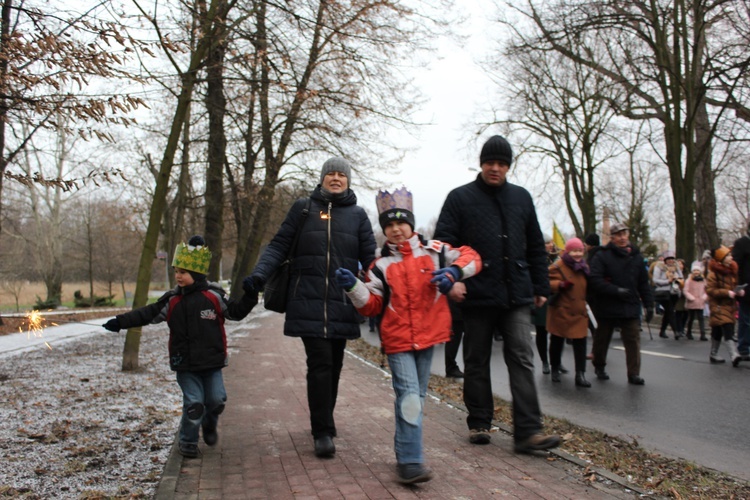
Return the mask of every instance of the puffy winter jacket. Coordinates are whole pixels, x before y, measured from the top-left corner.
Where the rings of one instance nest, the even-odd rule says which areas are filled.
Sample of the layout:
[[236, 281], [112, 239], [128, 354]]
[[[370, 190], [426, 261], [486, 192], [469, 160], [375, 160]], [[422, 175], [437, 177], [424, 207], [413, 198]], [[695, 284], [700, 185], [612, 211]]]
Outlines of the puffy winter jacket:
[[483, 269], [481, 273], [465, 282], [467, 290], [466, 300], [459, 305], [462, 307], [486, 306], [506, 309], [532, 304], [535, 296], [548, 296], [550, 292], [547, 267], [547, 254], [531, 196], [524, 188], [507, 182], [498, 187], [488, 186], [479, 174], [475, 181], [450, 191], [444, 203], [435, 230], [434, 238], [456, 247], [468, 245], [478, 252], [482, 259]]
[[398, 245], [387, 243], [387, 255], [376, 260], [367, 275], [367, 283], [358, 282], [347, 294], [361, 313], [366, 316], [382, 315], [380, 326], [381, 343], [387, 354], [426, 349], [435, 344], [447, 342], [451, 335], [451, 316], [447, 299], [430, 281], [433, 277], [432, 272], [438, 268], [443, 253], [446, 266], [455, 266], [461, 269], [462, 279], [468, 279], [481, 270], [481, 259], [475, 251], [466, 246], [455, 249], [440, 241], [421, 242], [416, 232], [409, 240]]
[[[549, 267], [550, 284], [553, 291], [559, 293], [559, 298], [553, 305], [549, 305], [546, 320], [546, 329], [551, 333], [561, 337], [573, 339], [578, 338], [585, 338], [588, 334], [588, 325], [589, 321], [586, 305], [587, 277], [583, 271], [574, 271], [561, 257]], [[559, 285], [565, 281], [571, 282], [573, 286], [565, 290], [560, 290]]]
[[340, 267], [346, 268], [356, 275], [360, 264], [366, 270], [374, 259], [376, 245], [370, 222], [365, 211], [357, 205], [356, 195], [349, 189], [342, 194], [325, 197], [319, 186], [312, 192], [309, 215], [303, 218], [302, 211], [307, 207], [307, 199], [298, 200], [293, 204], [279, 230], [267, 247], [251, 274], [265, 282], [270, 275], [286, 258], [298, 227], [302, 227], [298, 245], [290, 269], [290, 288], [288, 292], [284, 331], [284, 335], [296, 337], [319, 337], [339, 339], [354, 339], [360, 336], [359, 318], [355, 309], [335, 280], [335, 270]]
[[217, 284], [204, 281], [199, 281], [187, 287], [178, 287], [166, 293], [154, 303], [117, 316], [121, 328], [125, 329], [166, 321], [169, 327], [169, 356], [170, 368], [174, 371], [199, 371], [222, 368], [228, 364], [228, 358], [224, 325], [225, 320], [240, 320], [247, 316], [257, 302], [257, 295], [245, 294], [239, 301], [231, 300]]
[[[600, 250], [592, 260], [589, 281], [589, 287], [596, 296], [594, 311], [596, 318], [619, 318], [630, 319], [639, 318], [641, 311], [641, 301], [646, 308], [653, 308], [653, 298], [649, 284], [648, 273], [643, 264], [643, 258], [638, 248], [631, 244], [624, 248], [619, 248], [611, 242]], [[626, 299], [620, 298], [617, 292], [618, 288], [626, 288], [632, 292], [631, 298]]]
[[707, 296], [706, 293], [706, 281], [701, 274], [697, 279], [691, 273], [686, 280], [683, 292], [686, 299], [685, 308], [688, 310], [703, 310]]
[[725, 266], [713, 259], [710, 259], [708, 267], [709, 271], [707, 279], [706, 292], [708, 296], [710, 315], [709, 322], [710, 326], [719, 326], [725, 324], [735, 324], [736, 321], [735, 314], [738, 309], [736, 299], [730, 296], [729, 292], [734, 290], [738, 283], [737, 276], [738, 265], [733, 261], [729, 267]]

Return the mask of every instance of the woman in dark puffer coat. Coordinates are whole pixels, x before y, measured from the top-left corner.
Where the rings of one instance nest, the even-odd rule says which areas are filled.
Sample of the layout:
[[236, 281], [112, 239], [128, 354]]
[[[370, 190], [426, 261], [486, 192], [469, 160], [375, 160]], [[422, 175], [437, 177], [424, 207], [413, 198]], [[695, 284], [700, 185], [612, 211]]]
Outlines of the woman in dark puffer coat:
[[[360, 337], [360, 317], [335, 279], [335, 270], [340, 267], [346, 268], [356, 275], [360, 266], [366, 270], [374, 259], [376, 245], [370, 222], [365, 211], [357, 205], [357, 197], [350, 188], [351, 166], [344, 158], [333, 157], [324, 163], [319, 184], [307, 199], [298, 200], [289, 211], [281, 227], [270, 243], [249, 277], [242, 282], [245, 287], [260, 289], [276, 268], [285, 260], [299, 227], [301, 232], [291, 268], [284, 331], [285, 336], [302, 337], [307, 357], [307, 389], [312, 431], [317, 457], [329, 457], [336, 453], [332, 438], [337, 435], [333, 416], [346, 341]], [[302, 215], [309, 205], [308, 216]]]

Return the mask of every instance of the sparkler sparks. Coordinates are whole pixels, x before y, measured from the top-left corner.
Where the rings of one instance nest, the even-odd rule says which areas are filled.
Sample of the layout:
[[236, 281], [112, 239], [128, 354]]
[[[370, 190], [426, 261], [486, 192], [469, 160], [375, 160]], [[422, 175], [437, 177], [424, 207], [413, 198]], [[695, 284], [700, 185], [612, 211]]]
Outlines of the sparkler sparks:
[[[27, 338], [31, 338], [32, 335], [38, 338], [42, 338], [43, 336], [44, 324], [45, 320], [42, 314], [36, 310], [32, 310], [25, 316], [24, 320], [19, 328], [19, 332], [24, 332], [24, 325], [27, 330]], [[45, 341], [45, 345], [51, 350], [51, 346]]]

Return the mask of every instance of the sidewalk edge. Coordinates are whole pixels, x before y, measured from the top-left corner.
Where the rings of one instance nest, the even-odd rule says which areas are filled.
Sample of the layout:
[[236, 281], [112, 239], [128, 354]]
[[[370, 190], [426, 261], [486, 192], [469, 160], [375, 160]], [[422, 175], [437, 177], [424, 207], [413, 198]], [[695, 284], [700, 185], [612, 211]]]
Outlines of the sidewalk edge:
[[163, 472], [153, 498], [157, 500], [172, 500], [175, 496], [178, 478], [182, 461], [182, 456], [178, 450], [178, 433], [175, 433], [175, 437]]

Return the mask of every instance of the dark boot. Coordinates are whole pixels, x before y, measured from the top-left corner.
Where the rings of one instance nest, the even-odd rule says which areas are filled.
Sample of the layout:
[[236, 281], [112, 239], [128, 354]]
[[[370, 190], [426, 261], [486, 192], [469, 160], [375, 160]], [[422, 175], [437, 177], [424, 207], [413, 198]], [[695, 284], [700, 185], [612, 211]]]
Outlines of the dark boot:
[[335, 453], [336, 449], [331, 436], [323, 436], [323, 437], [314, 439], [314, 450], [316, 457], [327, 458], [333, 457]]
[[559, 367], [552, 366], [551, 371], [551, 378], [552, 382], [561, 382], [561, 373]]
[[585, 372], [581, 371], [577, 371], [575, 377], [575, 385], [581, 387], [591, 387], [591, 383], [586, 380], [585, 376]]

